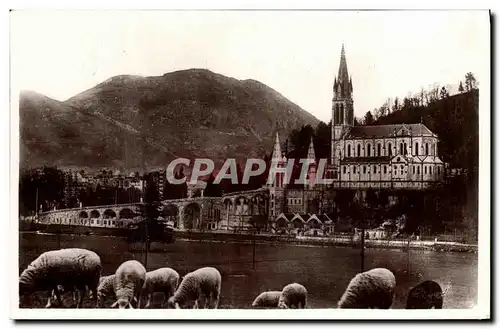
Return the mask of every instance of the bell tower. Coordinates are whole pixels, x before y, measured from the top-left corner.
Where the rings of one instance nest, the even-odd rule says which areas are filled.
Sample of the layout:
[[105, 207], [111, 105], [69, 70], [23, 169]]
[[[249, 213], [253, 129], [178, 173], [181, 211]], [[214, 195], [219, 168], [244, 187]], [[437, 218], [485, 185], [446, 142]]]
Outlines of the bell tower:
[[346, 129], [346, 128], [354, 125], [353, 103], [352, 92], [353, 94], [352, 80], [348, 73], [347, 63], [345, 53], [344, 45], [342, 45], [339, 68], [337, 76], [334, 79], [333, 88], [332, 111], [332, 141], [331, 145], [332, 149], [331, 156], [331, 162], [335, 168], [339, 165], [340, 156], [337, 151], [338, 143]]

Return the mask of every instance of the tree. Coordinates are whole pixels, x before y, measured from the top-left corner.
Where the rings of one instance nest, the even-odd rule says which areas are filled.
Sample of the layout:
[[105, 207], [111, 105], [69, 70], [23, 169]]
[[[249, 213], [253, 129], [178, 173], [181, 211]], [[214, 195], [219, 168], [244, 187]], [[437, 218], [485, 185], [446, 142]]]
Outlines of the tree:
[[392, 108], [392, 111], [395, 112], [400, 110], [401, 109], [401, 105], [400, 105], [398, 97], [397, 96], [394, 100], [394, 104]]
[[440, 91], [439, 87], [440, 86], [435, 84], [427, 93], [427, 96], [428, 104], [436, 101], [439, 99], [439, 95]]
[[372, 114], [369, 110], [365, 115], [364, 120], [364, 124], [366, 125], [370, 125], [374, 123], [374, 119]]
[[314, 134], [314, 130], [311, 125], [306, 125], [298, 129], [294, 129], [290, 134], [289, 140], [293, 149], [292, 152], [288, 152], [291, 154], [287, 154], [288, 157], [297, 158], [302, 158], [306, 156], [311, 138]]
[[465, 82], [466, 86], [465, 87], [468, 92], [472, 91], [473, 89], [477, 89], [477, 82], [472, 72], [468, 72], [465, 77]]
[[330, 150], [331, 136], [331, 121], [328, 125], [322, 122], [320, 122], [316, 128], [314, 132], [313, 143], [314, 141], [315, 153], [316, 157], [320, 159], [323, 158], [329, 158], [330, 153], [331, 149]]
[[249, 221], [250, 223], [259, 234], [261, 230], [266, 228], [268, 224], [268, 216], [266, 215], [252, 215]]
[[450, 96], [448, 91], [445, 86], [443, 86], [440, 91], [440, 97], [441, 99], [448, 98]]
[[213, 174], [214, 173], [212, 173], [206, 183], [208, 183], [207, 184], [204, 191], [204, 196], [209, 197], [218, 197], [222, 196], [222, 189], [220, 184], [214, 184], [215, 178]]
[[459, 92], [462, 93], [464, 92], [464, 88], [462, 82], [463, 81], [460, 81], [458, 89]]

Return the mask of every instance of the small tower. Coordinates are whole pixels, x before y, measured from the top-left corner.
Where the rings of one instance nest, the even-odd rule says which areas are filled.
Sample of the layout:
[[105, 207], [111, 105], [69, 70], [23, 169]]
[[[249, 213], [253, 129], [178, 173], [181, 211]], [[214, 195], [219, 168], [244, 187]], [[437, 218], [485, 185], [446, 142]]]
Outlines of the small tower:
[[308, 169], [308, 188], [311, 189], [315, 186], [317, 169], [316, 160], [313, 142], [313, 138], [311, 136], [311, 140], [310, 142], [308, 151], [307, 158], [311, 161]]
[[[277, 132], [271, 160], [271, 165], [273, 165], [277, 163], [277, 167], [282, 168], [286, 167], [287, 161], [285, 153], [286, 152], [282, 152], [281, 149], [279, 137], [279, 133]], [[273, 183], [272, 182], [272, 187], [278, 188], [282, 188], [286, 185], [284, 181], [284, 174], [282, 173], [276, 173], [276, 177]]]
[[[286, 185], [284, 181], [284, 173], [276, 173], [273, 183], [268, 185], [269, 187], [269, 195], [270, 199], [269, 210], [269, 219], [273, 219], [282, 211], [283, 211], [285, 187]], [[287, 161], [285, 153], [281, 149], [279, 138], [279, 134], [276, 132], [276, 137], [272, 155], [271, 160], [271, 166], [275, 166], [279, 168], [283, 168], [287, 166]]]
[[353, 102], [352, 94], [353, 94], [352, 80], [348, 73], [347, 64], [345, 53], [344, 45], [342, 45], [339, 68], [337, 77], [335, 79], [334, 77], [332, 107], [332, 143], [331, 162], [334, 167], [338, 167], [339, 165], [340, 156], [338, 153], [338, 143], [347, 127], [354, 125]]

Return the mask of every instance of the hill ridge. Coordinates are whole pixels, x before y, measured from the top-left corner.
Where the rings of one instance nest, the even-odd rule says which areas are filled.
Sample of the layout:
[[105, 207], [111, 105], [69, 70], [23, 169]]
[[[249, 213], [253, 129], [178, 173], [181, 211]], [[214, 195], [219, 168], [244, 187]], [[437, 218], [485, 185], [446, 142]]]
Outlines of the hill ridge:
[[[32, 167], [45, 164], [53, 164], [63, 167], [97, 168], [102, 167], [125, 170], [166, 166], [174, 157], [194, 158], [199, 157], [208, 157], [219, 163], [229, 157], [240, 158], [251, 156], [262, 156], [271, 152], [276, 131], [285, 137], [292, 130], [307, 124], [316, 125], [319, 120], [272, 88], [259, 81], [251, 79], [240, 80], [204, 69], [190, 69], [171, 72], [161, 76], [145, 77], [134, 75], [119, 75], [110, 78], [61, 102], [37, 93], [20, 93], [21, 167]], [[53, 117], [48, 114], [57, 114], [61, 117]]]

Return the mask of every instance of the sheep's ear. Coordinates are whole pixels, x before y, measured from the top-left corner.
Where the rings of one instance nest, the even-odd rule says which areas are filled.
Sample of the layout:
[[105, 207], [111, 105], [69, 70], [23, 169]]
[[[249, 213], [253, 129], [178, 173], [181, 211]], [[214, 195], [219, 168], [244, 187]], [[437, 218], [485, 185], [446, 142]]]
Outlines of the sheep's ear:
[[117, 306], [118, 302], [119, 301], [114, 301], [116, 302], [112, 304], [111, 307], [111, 308], [115, 308]]

